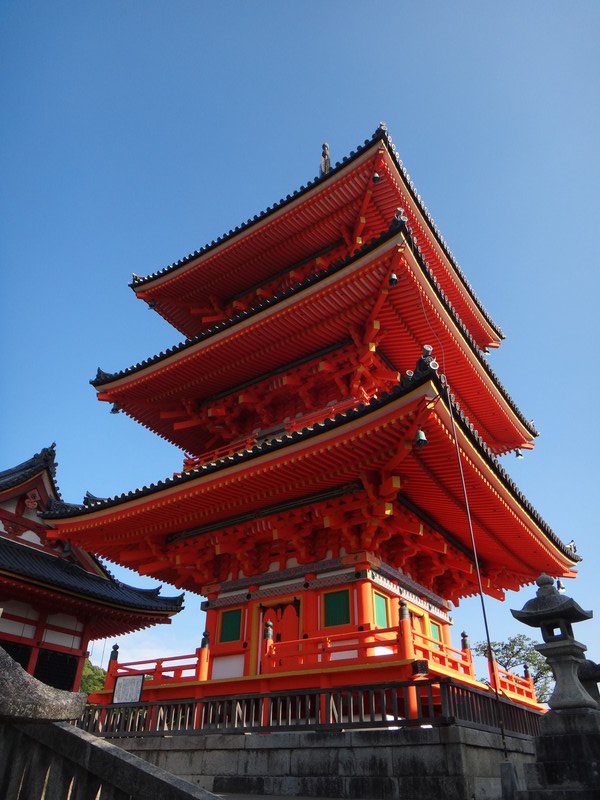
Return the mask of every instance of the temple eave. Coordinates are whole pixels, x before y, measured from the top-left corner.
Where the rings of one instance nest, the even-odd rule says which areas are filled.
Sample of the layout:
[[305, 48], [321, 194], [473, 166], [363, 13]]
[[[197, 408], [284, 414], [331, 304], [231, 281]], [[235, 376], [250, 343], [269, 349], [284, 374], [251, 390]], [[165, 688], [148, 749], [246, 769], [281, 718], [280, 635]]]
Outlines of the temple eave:
[[[415, 341], [415, 331], [422, 341], [432, 334], [420, 316], [409, 319], [398, 311], [414, 301], [404, 295], [429, 293], [425, 303], [433, 303], [431, 313], [439, 317], [448, 361], [444, 368], [452, 382], [461, 389], [461, 398], [469, 415], [497, 454], [529, 445], [536, 431], [519, 410], [482, 357], [463, 326], [429, 276], [421, 275], [418, 263], [405, 247], [403, 234], [392, 234], [370, 245], [347, 262], [309, 282], [302, 292], [302, 286], [247, 317], [235, 319], [200, 338], [112, 376], [110, 382], [102, 384], [99, 399], [115, 403], [135, 419], [166, 439], [194, 453], [195, 433], [179, 430], [161, 414], [177, 396], [181, 385], [204, 376], [196, 391], [200, 396], [221, 391], [226, 387], [218, 366], [225, 360], [238, 365], [238, 372], [246, 369], [246, 377], [307, 353], [307, 348], [329, 346], [343, 335], [349, 324], [360, 327], [368, 316], [369, 305], [378, 295], [391, 259], [410, 260], [412, 280], [405, 281], [390, 294], [391, 300], [379, 312], [387, 334], [380, 349], [394, 364], [402, 361], [402, 354], [424, 343]], [[266, 338], [287, 342], [276, 351], [262, 346], [264, 364], [259, 366], [261, 349], [258, 343]], [[309, 324], [313, 326], [312, 336], [297, 333]], [[211, 379], [211, 367], [218, 372]], [[217, 335], [229, 330], [229, 336]]]
[[[440, 279], [456, 304], [461, 308], [467, 322], [481, 347], [498, 345], [504, 336], [484, 309], [453, 258], [398, 159], [390, 139], [386, 133], [375, 136], [354, 154], [325, 177], [314, 182], [262, 214], [191, 255], [165, 269], [144, 278], [136, 276], [131, 286], [137, 295], [188, 336], [193, 336], [198, 330], [198, 318], [180, 300], [173, 302], [171, 297], [192, 297], [201, 282], [203, 297], [211, 290], [219, 294], [219, 273], [229, 272], [238, 252], [243, 252], [244, 274], [250, 278], [247, 268], [251, 262], [252, 242], [263, 239], [265, 226], [277, 230], [278, 219], [285, 218], [286, 234], [280, 246], [285, 243], [289, 251], [288, 259], [295, 260], [303, 254], [289, 249], [293, 235], [288, 227], [297, 220], [295, 213], [299, 203], [310, 208], [318, 206], [320, 195], [330, 199], [322, 211], [315, 210], [312, 235], [313, 251], [332, 241], [325, 232], [328, 219], [349, 206], [349, 193], [353, 193], [354, 203], [352, 215], [346, 222], [350, 230], [365, 226], [355, 222], [356, 215], [364, 214], [375, 231], [388, 225], [398, 205], [405, 206], [411, 223], [419, 233], [420, 243], [428, 242], [427, 254], [437, 265]], [[379, 194], [377, 208], [385, 209], [383, 218], [372, 221], [368, 215], [374, 213], [365, 200], [365, 192]], [[376, 169], [394, 191], [381, 181], [373, 185], [371, 178]], [[255, 264], [264, 271], [265, 257]], [[317, 239], [320, 224], [322, 228], [321, 240]], [[211, 286], [211, 275], [218, 282]], [[255, 274], [253, 280], [257, 280], [260, 273]], [[339, 231], [340, 220], [335, 223]], [[335, 211], [336, 201], [340, 208]]]
[[[92, 508], [74, 518], [53, 519], [55, 538], [68, 538], [84, 546], [91, 547], [112, 560], [188, 589], [198, 579], [185, 577], [177, 557], [189, 556], [189, 545], [165, 548], [165, 537], [186, 530], [186, 520], [194, 520], [195, 527], [212, 524], [219, 527], [231, 513], [263, 516], [260, 510], [276, 499], [281, 502], [363, 479], [364, 473], [381, 475], [383, 482], [377, 491], [379, 499], [372, 511], [378, 526], [392, 529], [391, 537], [407, 541], [400, 527], [394, 534], [394, 520], [399, 513], [395, 499], [398, 490], [452, 532], [463, 548], [471, 548], [465, 532], [464, 510], [449, 428], [448, 410], [435, 383], [429, 382], [403, 396], [396, 396], [339, 424], [323, 425], [309, 435], [294, 437], [236, 461], [232, 459], [186, 476], [133, 498], [105, 507]], [[524, 504], [465, 429], [459, 430], [482, 562], [496, 565], [529, 583], [542, 566], [550, 574], [564, 575], [574, 564], [551, 531]], [[421, 426], [427, 432], [428, 446], [416, 451], [413, 444], [416, 429]], [[155, 542], [152, 555], [137, 544], [143, 536]], [[463, 552], [455, 557], [471, 573]], [[446, 572], [439, 553], [434, 558]], [[496, 505], [496, 512], [489, 511], [492, 497]], [[210, 537], [199, 537], [203, 547]], [[516, 578], [505, 587], [515, 588]]]

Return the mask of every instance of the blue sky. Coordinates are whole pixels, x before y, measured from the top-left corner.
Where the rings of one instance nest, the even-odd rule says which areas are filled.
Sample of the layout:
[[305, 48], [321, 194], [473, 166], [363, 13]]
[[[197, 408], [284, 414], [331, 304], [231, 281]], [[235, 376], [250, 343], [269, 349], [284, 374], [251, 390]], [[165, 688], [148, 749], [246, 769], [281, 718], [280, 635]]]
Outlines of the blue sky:
[[[112, 372], [178, 342], [181, 336], [136, 299], [127, 285], [132, 272], [146, 274], [176, 260], [278, 200], [317, 174], [322, 141], [329, 141], [333, 160], [343, 157], [385, 121], [417, 188], [488, 311], [507, 333], [507, 340], [489, 360], [515, 400], [542, 432], [535, 450], [522, 461], [503, 459], [512, 476], [565, 542], [574, 537], [584, 558], [577, 581], [568, 587], [584, 607], [596, 607], [598, 618], [577, 630], [593, 657], [600, 658], [600, 606], [597, 602], [597, 514], [599, 433], [596, 414], [599, 384], [593, 332], [597, 326], [600, 104], [600, 5], [596, 2], [373, 2], [160, 2], [3, 0], [0, 4], [0, 98], [3, 117], [0, 154], [0, 257], [4, 279], [1, 300], [2, 396], [0, 469], [19, 462], [55, 439], [58, 445], [59, 483], [65, 499], [78, 502], [87, 489], [100, 496], [113, 495], [167, 476], [181, 466], [180, 453], [122, 415], [110, 415], [88, 384], [98, 365]], [[169, 628], [139, 634], [120, 646], [128, 658], [194, 651], [200, 638], [199, 599], [188, 594], [187, 609]], [[488, 601], [493, 639], [518, 631], [508, 611], [533, 594], [530, 587], [504, 604]], [[484, 637], [477, 602], [468, 600], [454, 613], [458, 631], [466, 627], [475, 641]], [[130, 583], [143, 580], [116, 569]]]

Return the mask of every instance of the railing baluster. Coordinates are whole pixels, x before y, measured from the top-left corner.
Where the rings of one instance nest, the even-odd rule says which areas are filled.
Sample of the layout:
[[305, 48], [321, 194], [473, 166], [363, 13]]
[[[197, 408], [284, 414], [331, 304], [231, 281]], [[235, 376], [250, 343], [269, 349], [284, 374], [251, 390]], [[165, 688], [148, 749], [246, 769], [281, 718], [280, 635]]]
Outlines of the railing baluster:
[[397, 723], [399, 720], [398, 697], [398, 691], [394, 688], [390, 688], [390, 693], [392, 705], [392, 713], [394, 722]]
[[398, 727], [414, 724], [444, 725], [454, 722], [497, 731], [498, 722], [497, 711], [501, 712], [506, 732], [527, 735], [538, 735], [540, 712], [502, 699], [500, 709], [491, 693], [454, 682], [448, 678], [431, 678], [422, 680], [299, 691], [293, 694], [281, 692], [159, 702], [147, 702], [88, 707], [77, 724], [95, 735], [111, 738], [168, 734], [199, 733], [218, 730], [229, 732], [246, 730], [301, 729], [321, 728]]

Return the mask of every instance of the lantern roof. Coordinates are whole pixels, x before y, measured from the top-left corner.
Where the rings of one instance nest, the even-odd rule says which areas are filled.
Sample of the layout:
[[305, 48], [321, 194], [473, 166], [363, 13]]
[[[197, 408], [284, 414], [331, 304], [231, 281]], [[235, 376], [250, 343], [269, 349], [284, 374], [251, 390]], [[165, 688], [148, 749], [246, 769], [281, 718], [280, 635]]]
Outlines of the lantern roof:
[[572, 598], [559, 592], [555, 586], [552, 578], [543, 573], [536, 581], [538, 588], [535, 597], [526, 602], [521, 610], [511, 610], [511, 614], [519, 621], [531, 627], [542, 627], [546, 624], [562, 620], [573, 623], [589, 620], [593, 617], [593, 611], [586, 611]]

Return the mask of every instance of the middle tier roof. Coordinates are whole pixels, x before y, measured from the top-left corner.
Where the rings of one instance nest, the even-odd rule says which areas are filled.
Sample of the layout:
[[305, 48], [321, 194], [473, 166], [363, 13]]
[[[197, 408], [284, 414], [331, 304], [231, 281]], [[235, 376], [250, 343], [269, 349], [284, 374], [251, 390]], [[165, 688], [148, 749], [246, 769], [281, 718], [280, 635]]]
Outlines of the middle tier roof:
[[[390, 367], [402, 374], [413, 368], [419, 349], [433, 338], [437, 359], [466, 415], [496, 455], [530, 444], [536, 433], [497, 378], [451, 304], [411, 242], [409, 232], [401, 220], [396, 220], [389, 232], [366, 245], [349, 258], [314, 273], [283, 292], [158, 355], [111, 375], [100, 370], [92, 383], [99, 391], [99, 399], [117, 404], [120, 409], [147, 428], [196, 456], [202, 452], [195, 427], [182, 427], [175, 412], [193, 417], [194, 410], [218, 395], [239, 392], [246, 383], [264, 379], [298, 360], [310, 358], [325, 349], [346, 346], [349, 339], [367, 344], [376, 338], [376, 348]], [[400, 278], [393, 287], [389, 280], [392, 271]]]

